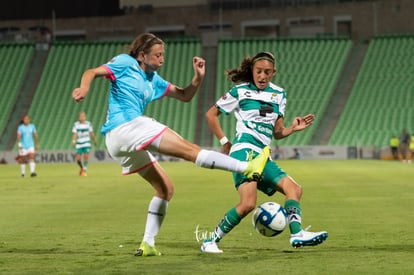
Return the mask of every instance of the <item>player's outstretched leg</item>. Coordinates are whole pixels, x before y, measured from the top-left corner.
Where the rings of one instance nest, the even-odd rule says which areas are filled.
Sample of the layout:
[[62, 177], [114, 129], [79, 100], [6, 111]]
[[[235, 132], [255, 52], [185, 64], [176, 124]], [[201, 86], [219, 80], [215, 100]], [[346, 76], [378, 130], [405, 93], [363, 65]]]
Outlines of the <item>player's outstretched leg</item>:
[[243, 173], [244, 175], [250, 179], [255, 181], [259, 181], [263, 172], [265, 166], [269, 158], [270, 154], [270, 150], [269, 146], [265, 146], [267, 147], [264, 147], [261, 153], [252, 160], [248, 162], [248, 165], [246, 169]]

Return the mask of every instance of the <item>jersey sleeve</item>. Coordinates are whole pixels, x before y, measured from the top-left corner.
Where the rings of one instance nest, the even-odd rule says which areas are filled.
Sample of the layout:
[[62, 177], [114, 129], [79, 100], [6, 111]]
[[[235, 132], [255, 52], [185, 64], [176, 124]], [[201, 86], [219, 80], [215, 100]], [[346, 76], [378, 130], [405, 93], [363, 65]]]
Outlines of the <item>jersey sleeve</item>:
[[281, 97], [279, 105], [279, 116], [283, 117], [285, 116], [286, 100], [286, 93], [284, 90], [281, 94]]
[[152, 100], [156, 100], [162, 97], [167, 95], [169, 91], [171, 84], [156, 73], [155, 72], [153, 79], [153, 83], [154, 93], [152, 99]]
[[131, 61], [125, 54], [121, 54], [116, 56], [106, 63], [102, 65], [107, 71], [109, 73], [109, 77], [106, 77], [113, 81], [117, 78], [117, 76], [124, 72], [125, 68]]
[[88, 122], [89, 126], [89, 132], [93, 132], [93, 127], [91, 122]]
[[76, 123], [74, 123], [72, 129], [72, 133], [77, 133], [76, 127]]
[[232, 89], [221, 97], [216, 103], [216, 105], [222, 113], [227, 114], [228, 114], [235, 110], [239, 105], [237, 93], [237, 90], [234, 88]]

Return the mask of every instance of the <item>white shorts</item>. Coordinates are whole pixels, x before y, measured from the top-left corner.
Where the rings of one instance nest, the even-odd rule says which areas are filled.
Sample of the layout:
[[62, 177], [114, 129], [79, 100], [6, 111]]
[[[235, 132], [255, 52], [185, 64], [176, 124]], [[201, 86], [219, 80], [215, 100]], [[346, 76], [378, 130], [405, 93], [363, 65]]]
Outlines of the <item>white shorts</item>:
[[19, 151], [19, 156], [26, 156], [31, 153], [33, 153], [34, 155], [35, 151], [34, 147], [30, 147], [28, 148], [20, 148]]
[[147, 149], [157, 150], [158, 149], [162, 134], [168, 129], [168, 127], [151, 118], [141, 116], [106, 133], [106, 146], [111, 157], [118, 161], [122, 168], [122, 174], [126, 175], [134, 173], [144, 173], [146, 169], [151, 166], [156, 162], [155, 158]]

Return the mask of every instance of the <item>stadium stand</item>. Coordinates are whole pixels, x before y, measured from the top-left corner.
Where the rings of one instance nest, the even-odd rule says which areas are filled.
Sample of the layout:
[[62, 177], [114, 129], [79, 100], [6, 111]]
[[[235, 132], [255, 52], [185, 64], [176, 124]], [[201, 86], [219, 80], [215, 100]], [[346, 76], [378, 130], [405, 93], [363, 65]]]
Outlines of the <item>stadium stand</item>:
[[5, 128], [18, 96], [21, 87], [23, 79], [34, 50], [34, 44], [0, 44], [0, 73], [2, 80], [0, 83], [0, 90], [3, 95], [0, 99], [0, 109], [2, 114], [0, 117], [0, 135]]
[[[73, 123], [77, 120], [79, 111], [86, 111], [88, 120], [93, 123], [95, 132], [98, 133], [105, 119], [109, 81], [104, 79], [96, 79], [87, 98], [82, 103], [74, 103], [71, 98], [71, 91], [79, 85], [81, 75], [84, 70], [105, 63], [112, 57], [123, 51], [127, 43], [117, 42], [102, 42], [96, 43], [90, 42], [88, 43], [57, 43], [51, 49], [42, 76], [29, 112], [38, 130], [41, 142], [41, 146], [43, 150], [71, 149], [71, 131]], [[196, 40], [167, 41], [166, 53], [167, 61], [159, 72], [164, 78], [179, 85], [187, 85], [191, 80], [193, 73], [191, 62], [193, 55], [200, 54], [200, 42]], [[168, 125], [189, 140], [194, 140], [195, 124], [196, 99], [189, 103], [181, 103], [175, 100], [165, 99], [150, 104], [145, 115], [151, 116]], [[98, 148], [104, 149], [104, 140], [98, 135]]]
[[[376, 37], [371, 41], [359, 74], [344, 109], [329, 141], [329, 145], [373, 146], [382, 147], [387, 146], [389, 138], [392, 134], [400, 134], [402, 127], [412, 131], [414, 109], [412, 105], [414, 81], [412, 77], [414, 65], [414, 36], [400, 36]], [[232, 86], [231, 82], [225, 79], [224, 71], [239, 65], [243, 57], [264, 50], [274, 51], [277, 61], [277, 74], [273, 82], [286, 89], [288, 99], [286, 123], [290, 123], [294, 116], [315, 112], [317, 119], [312, 127], [276, 143], [280, 145], [307, 145], [314, 132], [318, 129], [319, 118], [323, 114], [353, 43], [348, 39], [318, 39], [223, 39], [219, 41], [216, 66], [217, 80], [215, 84], [215, 99], [219, 98]], [[105, 63], [109, 58], [123, 51], [128, 42], [58, 42], [52, 46], [38, 86], [28, 113], [38, 128], [42, 149], [46, 150], [71, 149], [71, 128], [79, 111], [85, 110], [95, 127], [95, 132], [99, 132], [100, 126], [104, 123], [109, 83], [105, 78], [96, 80], [88, 97], [84, 102], [76, 104], [71, 100], [71, 90], [79, 84], [81, 73], [87, 68]], [[0, 119], [0, 129], [4, 129], [18, 95], [21, 84], [34, 50], [34, 46], [29, 44], [2, 44], [0, 48], [1, 65], [0, 70], [4, 79], [10, 79], [0, 83], [0, 89], [8, 94], [0, 100], [0, 107], [3, 114]], [[146, 114], [168, 125], [190, 141], [194, 141], [196, 132], [200, 130], [197, 120], [197, 102], [200, 96], [196, 95], [190, 103], [183, 103], [168, 98], [151, 103], [147, 109]], [[194, 55], [201, 55], [202, 50], [200, 40], [189, 38], [167, 40], [166, 55], [166, 62], [159, 72], [165, 79], [182, 86], [188, 84], [193, 74], [191, 59]], [[235, 120], [232, 115], [220, 117], [224, 130], [230, 138], [235, 131]], [[105, 148], [103, 139], [98, 134], [99, 148]], [[219, 147], [218, 141], [213, 137], [213, 147]]]
[[[65, 149], [71, 149], [71, 131], [73, 124], [77, 119], [78, 113], [82, 110], [87, 111], [87, 118], [93, 123], [95, 132], [99, 131], [99, 127], [103, 122], [105, 116], [106, 98], [109, 83], [102, 79], [98, 79], [91, 88], [90, 93], [85, 101], [81, 103], [75, 104], [71, 97], [71, 92], [79, 83], [82, 72], [87, 68], [93, 67], [106, 62], [108, 58], [119, 52], [121, 44], [99, 43], [101, 44], [89, 43], [57, 43], [51, 49], [45, 67], [34, 97], [29, 113], [38, 130], [42, 149], [46, 150]], [[101, 140], [99, 147], [104, 146]]]
[[394, 134], [398, 136], [402, 129], [407, 128], [408, 132], [414, 123], [414, 108], [413, 104], [414, 98], [414, 36], [389, 36], [387, 37], [377, 37], [371, 41], [359, 74], [343, 112], [329, 141], [330, 145], [376, 146], [380, 148], [388, 146], [389, 139]]
[[[225, 79], [224, 70], [238, 66], [243, 58], [248, 55], [252, 56], [260, 51], [271, 51], [276, 55], [277, 65], [277, 74], [273, 81], [287, 91], [287, 105], [285, 122], [288, 126], [294, 117], [311, 113], [316, 115], [315, 125], [302, 132], [293, 135], [286, 139], [276, 142], [280, 145], [304, 145], [308, 144], [326, 107], [328, 101], [332, 93], [352, 44], [350, 39], [268, 39], [264, 40], [252, 39], [243, 40], [229, 39], [219, 41], [216, 93], [217, 98], [224, 94], [232, 86], [231, 82]], [[224, 116], [220, 117], [224, 132], [232, 138], [235, 131], [235, 119], [232, 114], [231, 117]], [[214, 139], [213, 146], [219, 146], [218, 139]]]

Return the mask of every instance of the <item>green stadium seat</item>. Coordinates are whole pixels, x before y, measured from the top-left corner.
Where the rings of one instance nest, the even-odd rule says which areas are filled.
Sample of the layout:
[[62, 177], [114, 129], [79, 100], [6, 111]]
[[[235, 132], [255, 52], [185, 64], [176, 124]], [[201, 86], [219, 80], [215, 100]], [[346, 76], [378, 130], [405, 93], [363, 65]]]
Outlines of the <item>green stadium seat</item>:
[[[362, 66], [343, 112], [329, 141], [330, 145], [351, 145], [387, 147], [389, 142], [389, 138], [394, 134], [398, 135], [404, 127], [413, 132], [413, 126], [414, 108], [413, 104], [414, 86], [413, 74], [414, 62], [414, 37], [387, 37], [383, 38], [376, 38], [371, 41]], [[347, 134], [352, 130], [353, 135]]]
[[0, 74], [3, 80], [0, 83], [0, 91], [8, 96], [0, 97], [0, 107], [2, 114], [0, 117], [0, 129], [5, 129], [9, 116], [16, 101], [21, 88], [23, 79], [28, 68], [28, 66], [34, 51], [34, 45], [30, 44], [0, 44]]

